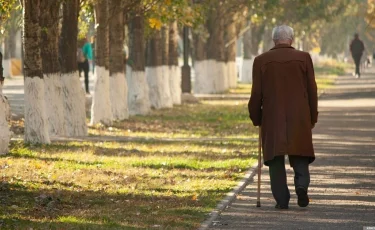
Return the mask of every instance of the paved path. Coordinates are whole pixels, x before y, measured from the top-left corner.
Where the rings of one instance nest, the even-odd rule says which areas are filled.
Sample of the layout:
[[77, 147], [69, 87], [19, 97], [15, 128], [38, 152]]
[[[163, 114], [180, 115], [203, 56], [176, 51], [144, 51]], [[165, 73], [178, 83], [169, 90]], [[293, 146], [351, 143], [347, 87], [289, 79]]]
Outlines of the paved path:
[[358, 80], [350, 76], [340, 77], [337, 81], [337, 87], [321, 97], [319, 103], [320, 108], [319, 121], [314, 131], [314, 143], [317, 159], [311, 166], [311, 186], [309, 190], [311, 201], [308, 208], [300, 208], [296, 203], [296, 197], [293, 187], [293, 177], [292, 170], [287, 164], [288, 174], [288, 182], [291, 192], [290, 209], [281, 211], [274, 208], [275, 203], [270, 192], [268, 167], [262, 168], [262, 183], [261, 208], [256, 208], [256, 176], [254, 180], [220, 216], [211, 225], [212, 229], [332, 229], [363, 229], [363, 226], [375, 226], [375, 71], [373, 69]]

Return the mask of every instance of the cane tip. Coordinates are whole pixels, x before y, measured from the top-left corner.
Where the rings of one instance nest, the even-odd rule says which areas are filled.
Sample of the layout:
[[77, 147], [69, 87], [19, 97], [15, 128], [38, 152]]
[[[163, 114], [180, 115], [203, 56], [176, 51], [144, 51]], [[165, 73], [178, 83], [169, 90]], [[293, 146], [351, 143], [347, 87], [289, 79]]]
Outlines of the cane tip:
[[257, 201], [257, 203], [256, 207], [261, 207], [260, 201]]

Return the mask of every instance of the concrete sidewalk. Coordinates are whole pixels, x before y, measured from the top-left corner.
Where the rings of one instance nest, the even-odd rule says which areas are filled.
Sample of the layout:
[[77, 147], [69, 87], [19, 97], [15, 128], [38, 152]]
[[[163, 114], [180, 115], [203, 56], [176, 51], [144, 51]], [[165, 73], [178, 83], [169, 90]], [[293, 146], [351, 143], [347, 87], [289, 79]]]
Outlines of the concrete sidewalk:
[[365, 226], [375, 226], [375, 86], [375, 72], [373, 68], [363, 76], [360, 80], [350, 76], [341, 77], [337, 80], [335, 89], [322, 96], [319, 101], [319, 121], [314, 131], [314, 143], [317, 159], [310, 167], [311, 175], [311, 184], [309, 189], [310, 205], [306, 208], [298, 207], [293, 184], [293, 172], [287, 163], [289, 188], [291, 192], [290, 209], [281, 211], [274, 208], [275, 202], [270, 191], [268, 171], [268, 167], [263, 167], [262, 171], [261, 200], [262, 208], [256, 208], [257, 176], [224, 212], [211, 224], [210, 228], [215, 229], [330, 229], [361, 229]]

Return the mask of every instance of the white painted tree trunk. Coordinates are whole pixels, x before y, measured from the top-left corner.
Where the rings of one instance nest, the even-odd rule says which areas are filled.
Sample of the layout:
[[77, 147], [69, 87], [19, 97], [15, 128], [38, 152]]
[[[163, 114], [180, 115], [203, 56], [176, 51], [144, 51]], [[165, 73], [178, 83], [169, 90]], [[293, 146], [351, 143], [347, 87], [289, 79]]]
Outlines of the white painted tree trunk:
[[111, 107], [110, 94], [109, 71], [105, 67], [99, 66], [95, 66], [95, 76], [94, 91], [91, 110], [91, 119], [90, 124], [93, 125], [100, 123], [107, 125], [112, 125], [113, 116]]
[[8, 150], [9, 142], [11, 137], [9, 129], [8, 122], [11, 118], [10, 107], [7, 99], [3, 96], [2, 91], [2, 86], [0, 83], [0, 155], [2, 155], [8, 153], [9, 149]]
[[48, 131], [48, 121], [46, 113], [45, 99], [45, 95], [44, 80], [38, 77], [26, 77], [25, 80], [24, 90], [25, 100], [25, 130], [24, 135], [25, 142], [36, 143], [50, 144], [50, 139]]
[[67, 136], [87, 136], [86, 109], [86, 101], [85, 92], [81, 85], [80, 80], [78, 76], [78, 72], [74, 72], [70, 73], [61, 75], [62, 84], [63, 100], [63, 106], [64, 116], [66, 131]]
[[12, 77], [12, 73], [11, 69], [12, 67], [11, 63], [11, 59], [4, 59], [3, 62], [3, 76], [6, 77]]
[[54, 74], [44, 74], [45, 90], [45, 98], [46, 108], [49, 130], [49, 136], [66, 136], [66, 129], [64, 117], [63, 97], [62, 88], [62, 83], [60, 73], [56, 73]]
[[128, 90], [128, 97], [129, 115], [145, 115], [149, 113], [151, 109], [148, 84], [146, 78], [145, 71], [132, 71], [132, 68], [129, 66], [127, 66], [127, 73], [126, 73], [129, 92]]
[[113, 118], [116, 120], [123, 120], [129, 118], [128, 103], [128, 88], [126, 80], [125, 75], [124, 73], [116, 73], [112, 75], [114, 76], [110, 76], [110, 97], [112, 110]]
[[204, 60], [200, 61], [195, 61], [194, 66], [195, 75], [194, 88], [194, 93], [197, 94], [205, 94], [214, 93], [215, 91], [215, 83], [213, 75], [208, 75], [208, 66], [212, 66], [211, 62], [217, 62], [214, 60]]
[[163, 108], [172, 108], [173, 106], [173, 100], [171, 95], [170, 76], [170, 69], [168, 65], [164, 65], [160, 68], [162, 68], [162, 73], [163, 77], [162, 82], [162, 104]]
[[163, 108], [163, 89], [164, 91], [163, 86], [164, 85], [163, 80], [164, 80], [163, 75], [163, 71], [162, 66], [158, 66], [154, 67], [146, 67], [146, 76], [148, 84], [149, 90], [149, 95], [151, 106], [152, 107], [156, 109], [160, 109]]
[[182, 79], [181, 78], [181, 68], [178, 66], [169, 66], [170, 72], [169, 79], [170, 87], [170, 91], [173, 103], [173, 104], [178, 105], [182, 104], [181, 103], [181, 93], [182, 95], [181, 83]]
[[242, 72], [241, 77], [242, 75], [241, 82], [244, 83], [252, 83], [252, 77], [253, 61], [255, 60], [251, 59], [244, 59], [242, 63]]
[[226, 63], [228, 76], [229, 88], [236, 88], [237, 86], [237, 75], [238, 77], [236, 62], [234, 61], [230, 61]]
[[225, 62], [218, 61], [214, 60], [209, 60], [207, 67], [207, 78], [213, 78], [214, 84], [214, 89], [212, 93], [222, 93], [226, 91], [229, 87], [228, 86], [228, 80], [227, 78]]

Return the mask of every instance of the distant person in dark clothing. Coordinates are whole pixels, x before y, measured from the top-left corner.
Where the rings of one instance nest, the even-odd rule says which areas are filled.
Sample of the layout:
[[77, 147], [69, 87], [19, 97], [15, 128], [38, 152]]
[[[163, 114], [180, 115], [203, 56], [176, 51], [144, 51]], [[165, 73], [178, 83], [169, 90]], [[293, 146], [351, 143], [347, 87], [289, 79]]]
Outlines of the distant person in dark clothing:
[[88, 40], [87, 38], [82, 48], [78, 48], [77, 53], [77, 57], [79, 74], [81, 77], [81, 73], [83, 70], [85, 79], [85, 89], [87, 94], [89, 94], [89, 68], [90, 70], [89, 62], [91, 62], [93, 57], [93, 54], [91, 44]]
[[361, 58], [365, 49], [364, 46], [363, 42], [359, 39], [359, 35], [356, 33], [354, 36], [354, 38], [351, 43], [350, 46], [350, 51], [352, 55], [355, 65], [355, 74], [358, 79], [360, 76], [360, 64]]
[[0, 85], [2, 85], [4, 80], [3, 74], [2, 59], [2, 54], [0, 51]]

